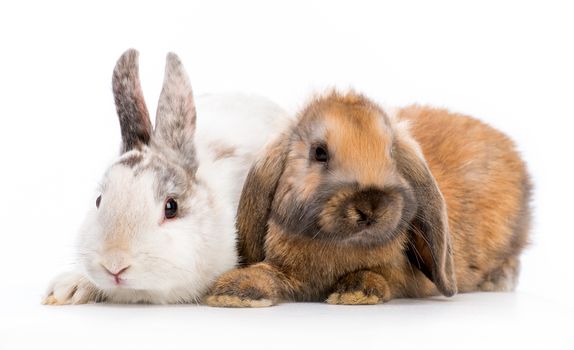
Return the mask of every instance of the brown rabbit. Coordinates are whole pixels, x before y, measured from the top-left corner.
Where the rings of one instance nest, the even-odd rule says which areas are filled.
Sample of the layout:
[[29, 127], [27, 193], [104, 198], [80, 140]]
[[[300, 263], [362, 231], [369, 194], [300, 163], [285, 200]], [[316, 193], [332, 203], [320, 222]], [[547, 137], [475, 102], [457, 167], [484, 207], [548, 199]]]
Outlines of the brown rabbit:
[[470, 117], [450, 113], [446, 110], [412, 106], [390, 113], [363, 96], [352, 92], [345, 94], [333, 92], [314, 99], [300, 114], [295, 124], [280, 137], [253, 166], [244, 185], [238, 213], [239, 249], [246, 267], [230, 271], [219, 278], [206, 301], [211, 306], [245, 307], [269, 306], [282, 301], [326, 301], [333, 304], [372, 304], [403, 297], [422, 297], [440, 294], [451, 296], [458, 292], [512, 290], [516, 284], [519, 267], [519, 255], [527, 243], [530, 218], [529, 202], [531, 189], [529, 177], [512, 141], [500, 132]]

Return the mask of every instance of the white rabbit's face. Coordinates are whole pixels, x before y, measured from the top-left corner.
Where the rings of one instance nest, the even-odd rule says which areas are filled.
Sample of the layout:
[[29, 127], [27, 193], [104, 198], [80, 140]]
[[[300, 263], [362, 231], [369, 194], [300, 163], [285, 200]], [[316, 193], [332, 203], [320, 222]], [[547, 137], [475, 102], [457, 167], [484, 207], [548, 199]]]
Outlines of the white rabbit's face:
[[197, 298], [205, 291], [209, 284], [223, 269], [218, 266], [233, 266], [234, 261], [222, 263], [221, 259], [233, 259], [234, 253], [219, 251], [230, 247], [219, 247], [222, 243], [216, 232], [221, 232], [213, 215], [217, 210], [207, 188], [180, 167], [168, 161], [166, 156], [145, 146], [143, 152], [136, 150], [125, 153], [107, 172], [101, 186], [101, 196], [95, 208], [89, 213], [80, 236], [80, 248], [82, 264], [88, 277], [107, 294], [130, 291], [144, 291], [156, 295], [184, 294], [180, 299]]

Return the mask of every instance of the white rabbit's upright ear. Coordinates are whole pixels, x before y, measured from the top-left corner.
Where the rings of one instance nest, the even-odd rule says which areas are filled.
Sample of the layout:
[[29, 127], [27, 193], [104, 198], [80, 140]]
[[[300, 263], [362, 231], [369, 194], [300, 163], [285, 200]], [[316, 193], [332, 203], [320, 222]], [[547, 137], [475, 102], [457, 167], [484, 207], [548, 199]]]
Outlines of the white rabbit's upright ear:
[[184, 166], [190, 171], [195, 171], [197, 168], [197, 162], [196, 153], [193, 141], [193, 137], [196, 125], [196, 114], [194, 100], [189, 79], [180, 60], [177, 55], [173, 53], [168, 53], [166, 60], [165, 74], [163, 86], [158, 104], [156, 116], [156, 126], [154, 134], [156, 140], [169, 147], [179, 153]]
[[118, 59], [113, 73], [112, 84], [116, 108], [120, 123], [122, 139], [122, 153], [149, 143], [152, 129], [147, 109], [144, 100], [139, 78], [138, 59], [138, 52], [133, 49], [129, 49]]

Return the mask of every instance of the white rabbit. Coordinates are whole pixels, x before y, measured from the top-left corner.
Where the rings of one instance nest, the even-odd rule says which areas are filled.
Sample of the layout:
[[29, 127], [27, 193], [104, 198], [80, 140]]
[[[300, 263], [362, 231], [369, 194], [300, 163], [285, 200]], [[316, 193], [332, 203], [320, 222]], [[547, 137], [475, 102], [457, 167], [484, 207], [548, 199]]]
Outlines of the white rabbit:
[[189, 80], [178, 57], [172, 53], [167, 55], [164, 83], [158, 105], [154, 131], [143, 98], [138, 75], [138, 52], [132, 49], [125, 52], [117, 62], [113, 75], [113, 90], [122, 133], [122, 148], [120, 157], [105, 173], [94, 208], [89, 212], [80, 232], [78, 249], [81, 268], [77, 271], [63, 274], [53, 281], [44, 300], [45, 304], [75, 304], [101, 301], [115, 303], [183, 303], [199, 301], [217, 277], [237, 264], [235, 217], [243, 182], [255, 157], [288, 121], [287, 114], [275, 104], [263, 98], [238, 95], [208, 95], [197, 99], [197, 111], [199, 118], [196, 124], [196, 109]]

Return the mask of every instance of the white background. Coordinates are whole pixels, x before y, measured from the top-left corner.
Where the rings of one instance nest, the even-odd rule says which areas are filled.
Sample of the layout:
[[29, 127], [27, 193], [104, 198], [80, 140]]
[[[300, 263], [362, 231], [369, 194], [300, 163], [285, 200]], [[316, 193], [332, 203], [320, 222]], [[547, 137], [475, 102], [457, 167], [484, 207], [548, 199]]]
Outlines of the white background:
[[[574, 144], [574, 12], [567, 2], [440, 2], [286, 1], [278, 4], [270, 1], [140, 2], [18, 2], [0, 3], [0, 214], [0, 348], [113, 348], [214, 347], [221, 344], [230, 347], [268, 348], [320, 346], [409, 348], [413, 347], [514, 348], [518, 347], [573, 348], [574, 311], [572, 257], [574, 241], [572, 167]], [[139, 49], [142, 83], [149, 110], [154, 112], [161, 85], [165, 53], [172, 50], [180, 55], [189, 74], [196, 94], [229, 91], [253, 92], [269, 97], [293, 112], [302, 106], [310, 94], [330, 86], [355, 88], [381, 103], [400, 106], [414, 102], [444, 107], [478, 117], [510, 135], [518, 144], [536, 184], [532, 244], [524, 255], [521, 281], [516, 293], [458, 295], [451, 299], [405, 300], [372, 307], [337, 307], [318, 304], [285, 305], [263, 310], [231, 310], [192, 306], [155, 307], [94, 305], [57, 308], [38, 304], [50, 278], [72, 266], [75, 234], [88, 207], [94, 205], [96, 183], [118, 150], [120, 135], [111, 92], [111, 73], [117, 57], [130, 46]]]

